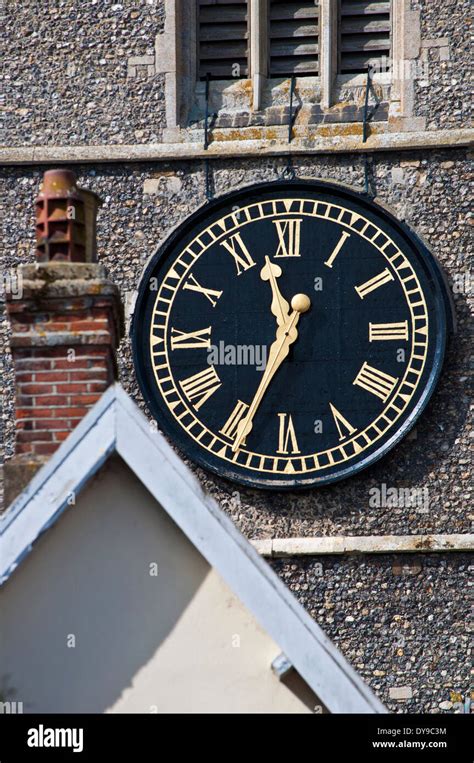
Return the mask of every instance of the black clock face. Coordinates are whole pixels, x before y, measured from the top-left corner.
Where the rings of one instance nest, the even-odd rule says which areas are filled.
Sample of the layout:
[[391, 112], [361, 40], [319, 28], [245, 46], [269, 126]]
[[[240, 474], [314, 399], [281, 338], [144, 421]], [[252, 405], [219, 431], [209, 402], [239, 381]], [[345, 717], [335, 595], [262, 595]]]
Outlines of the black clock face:
[[163, 431], [193, 460], [228, 479], [262, 488], [290, 488], [325, 484], [350, 476], [380, 458], [410, 429], [431, 395], [442, 367], [447, 328], [448, 304], [442, 276], [433, 257], [416, 236], [384, 210], [361, 195], [326, 182], [289, 181], [254, 186], [227, 195], [199, 210], [174, 232], [151, 259], [142, 278], [132, 325], [135, 366], [144, 398]]

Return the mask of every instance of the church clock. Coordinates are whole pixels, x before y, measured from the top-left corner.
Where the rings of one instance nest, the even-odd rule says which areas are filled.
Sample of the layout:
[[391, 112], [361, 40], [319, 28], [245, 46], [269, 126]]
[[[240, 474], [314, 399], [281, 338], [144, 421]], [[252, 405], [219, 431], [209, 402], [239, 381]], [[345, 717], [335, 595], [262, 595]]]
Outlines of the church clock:
[[221, 197], [205, 205], [174, 230], [149, 261], [141, 281], [132, 324], [134, 362], [143, 397], [164, 433], [192, 460], [226, 478], [255, 487], [281, 489], [322, 485], [349, 477], [383, 456], [409, 431], [427, 403], [440, 376], [450, 319], [449, 299], [439, 265], [420, 239], [383, 207], [342, 186], [321, 181], [292, 180], [254, 185]]

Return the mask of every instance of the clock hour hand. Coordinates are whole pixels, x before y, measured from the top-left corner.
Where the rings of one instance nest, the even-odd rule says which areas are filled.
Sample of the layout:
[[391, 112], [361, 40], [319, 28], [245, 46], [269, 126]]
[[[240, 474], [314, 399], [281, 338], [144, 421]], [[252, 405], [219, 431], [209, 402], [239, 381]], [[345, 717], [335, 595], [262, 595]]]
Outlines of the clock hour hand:
[[288, 318], [290, 311], [290, 306], [280, 293], [276, 279], [281, 276], [282, 272], [281, 268], [278, 265], [271, 262], [267, 255], [265, 258], [265, 264], [261, 271], [260, 276], [262, 280], [269, 280], [272, 291], [273, 300], [272, 298], [271, 310], [277, 319], [278, 326], [284, 325]]
[[268, 362], [259, 386], [245, 418], [241, 420], [237, 428], [236, 435], [232, 448], [235, 453], [253, 428], [253, 420], [265, 392], [278, 369], [289, 353], [290, 346], [296, 341], [298, 334], [296, 327], [301, 314], [310, 308], [310, 298], [303, 294], [296, 294], [291, 301], [292, 311], [284, 324], [278, 327], [275, 340], [270, 348]]

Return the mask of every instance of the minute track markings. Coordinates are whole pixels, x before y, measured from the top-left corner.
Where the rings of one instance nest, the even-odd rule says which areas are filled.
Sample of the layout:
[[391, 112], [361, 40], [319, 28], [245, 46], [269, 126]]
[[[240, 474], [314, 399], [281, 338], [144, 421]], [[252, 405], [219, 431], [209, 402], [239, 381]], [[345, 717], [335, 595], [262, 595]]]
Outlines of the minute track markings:
[[[353, 232], [366, 240], [383, 255], [389, 265], [395, 268], [396, 279], [401, 285], [411, 317], [414, 338], [417, 324], [422, 321], [421, 330], [427, 332], [428, 318], [423, 294], [412, 266], [385, 232], [372, 222], [343, 207], [307, 199], [303, 200], [294, 198], [289, 205], [290, 213], [297, 212], [307, 218], [329, 219], [342, 228]], [[396, 414], [393, 425], [406, 408], [412, 398], [425, 363], [428, 339], [426, 334], [417, 334], [423, 354], [414, 353], [412, 340], [412, 353], [403, 377], [399, 382], [393, 397], [394, 405], [389, 404], [375, 421], [368, 425], [365, 431], [356, 435], [341, 447], [332, 447], [317, 454], [305, 454], [301, 459], [292, 459], [296, 472], [308, 472], [307, 464], [314, 460], [314, 471], [327, 468], [332, 460], [335, 464], [348, 461], [362, 450], [375, 442], [378, 437], [376, 427], [382, 432], [387, 429], [387, 424], [381, 419], [390, 407]], [[257, 204], [239, 207], [238, 213], [225, 215], [231, 223], [221, 226], [222, 219], [208, 227], [216, 226], [216, 233], [220, 238], [227, 237], [244, 228], [250, 222], [287, 215], [288, 211], [280, 199], [260, 202], [265, 211], [271, 209], [271, 213], [262, 215], [260, 209], [254, 214]], [[192, 241], [175, 261], [173, 271], [182, 271], [177, 286], [177, 293], [182, 287], [183, 281], [197, 260], [215, 242], [210, 234], [208, 243], [203, 247], [207, 228]], [[254, 453], [251, 458], [253, 462], [249, 468], [275, 474], [275, 460], [277, 463], [276, 474], [285, 473], [285, 461], [268, 455]], [[156, 381], [166, 403], [169, 407], [169, 397], [163, 388], [164, 364], [158, 369], [151, 352]], [[174, 300], [174, 293], [172, 304], [166, 306], [166, 311], [158, 311], [166, 315], [165, 326], [160, 321], [155, 306], [154, 315], [158, 319], [155, 326], [167, 327]], [[198, 418], [197, 420], [203, 428], [199, 434], [199, 440], [216, 437]], [[416, 287], [409, 296], [402, 278], [407, 281], [412, 280]], [[423, 357], [420, 367], [416, 369], [412, 363]], [[164, 280], [159, 288], [155, 305], [158, 304], [159, 295], [164, 284]], [[175, 385], [174, 379], [168, 375], [166, 383]], [[248, 449], [242, 448], [245, 458], [250, 458]], [[351, 224], [342, 221], [346, 219], [345, 212], [350, 216]], [[323, 210], [324, 214], [313, 214], [311, 210]], [[363, 220], [362, 232], [356, 226]], [[367, 431], [371, 431], [372, 437], [365, 435]], [[212, 453], [216, 451], [207, 446]], [[197, 439], [191, 432], [190, 437]], [[319, 464], [318, 458], [325, 463]], [[363, 234], [370, 231], [370, 236]], [[410, 272], [410, 277], [403, 278]], [[216, 436], [217, 445], [220, 438]], [[226, 444], [222, 441], [221, 448]]]

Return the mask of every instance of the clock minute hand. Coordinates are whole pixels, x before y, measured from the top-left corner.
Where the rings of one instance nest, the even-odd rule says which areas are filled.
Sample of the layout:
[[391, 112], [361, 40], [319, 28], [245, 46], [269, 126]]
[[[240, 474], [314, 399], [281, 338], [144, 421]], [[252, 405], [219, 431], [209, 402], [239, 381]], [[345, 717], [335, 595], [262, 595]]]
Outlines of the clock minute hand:
[[246, 416], [238, 425], [235, 440], [231, 449], [235, 452], [239, 447], [253, 428], [253, 420], [264, 394], [271, 380], [283, 361], [288, 356], [290, 345], [297, 339], [297, 335], [296, 325], [300, 316], [297, 311], [293, 311], [287, 320], [287, 325], [279, 326], [277, 332], [277, 337], [270, 348], [268, 363], [256, 393], [250, 406]]
[[277, 319], [278, 326], [284, 325], [288, 318], [290, 311], [290, 306], [280, 292], [276, 280], [282, 273], [281, 267], [271, 262], [267, 255], [265, 258], [265, 264], [261, 271], [260, 276], [262, 280], [269, 280], [272, 291], [273, 300], [272, 298], [271, 310]]
[[232, 447], [232, 451], [236, 452], [253, 427], [253, 420], [264, 394], [277, 371], [288, 354], [291, 345], [296, 341], [298, 334], [296, 327], [301, 313], [306, 312], [310, 306], [310, 300], [306, 295], [298, 294], [293, 297], [291, 304], [293, 311], [287, 318], [285, 324], [278, 327], [275, 340], [270, 348], [269, 357], [265, 371], [253, 400], [244, 419], [238, 424], [235, 440]]

